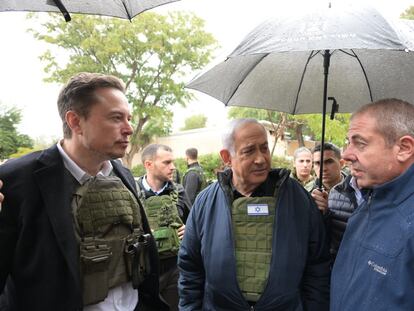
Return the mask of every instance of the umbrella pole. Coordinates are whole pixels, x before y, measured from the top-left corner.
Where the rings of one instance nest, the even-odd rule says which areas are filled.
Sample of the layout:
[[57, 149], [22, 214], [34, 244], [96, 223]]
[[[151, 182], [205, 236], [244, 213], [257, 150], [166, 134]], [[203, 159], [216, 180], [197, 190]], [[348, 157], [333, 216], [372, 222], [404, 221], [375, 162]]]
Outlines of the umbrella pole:
[[331, 57], [329, 50], [325, 50], [323, 56], [324, 60], [323, 64], [324, 68], [324, 81], [323, 98], [322, 121], [322, 130], [320, 158], [320, 172], [319, 176], [318, 189], [322, 191], [323, 189], [323, 185], [322, 181], [323, 177], [324, 152], [325, 134], [325, 129], [327, 98], [328, 79], [330, 60], [330, 55]]

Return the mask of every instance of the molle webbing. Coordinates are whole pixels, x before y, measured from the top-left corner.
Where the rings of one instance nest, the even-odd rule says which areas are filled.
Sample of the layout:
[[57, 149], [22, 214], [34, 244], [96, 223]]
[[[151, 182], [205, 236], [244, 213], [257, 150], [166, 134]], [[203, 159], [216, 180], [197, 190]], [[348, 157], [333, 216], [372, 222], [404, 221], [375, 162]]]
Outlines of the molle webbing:
[[177, 256], [180, 243], [177, 232], [177, 229], [184, 224], [179, 216], [177, 208], [178, 198], [178, 193], [176, 189], [168, 195], [152, 196], [147, 198], [144, 204], [150, 226], [153, 231], [153, 233], [157, 246], [160, 258], [161, 259]]
[[[245, 197], [234, 200], [231, 210], [235, 245], [237, 272], [237, 277], [240, 288], [246, 300], [251, 301], [257, 301], [260, 297], [264, 290], [268, 277], [272, 252], [272, 240], [276, 203], [275, 197]], [[249, 215], [247, 211], [250, 204], [266, 204], [268, 208], [268, 215]]]
[[175, 190], [168, 195], [150, 196], [145, 201], [145, 208], [150, 226], [152, 230], [156, 230], [160, 227], [166, 227], [172, 224], [176, 224], [181, 225], [183, 224], [178, 214], [177, 208], [178, 198], [178, 192]]
[[75, 199], [82, 200], [82, 205], [88, 208], [77, 209], [76, 220], [79, 225], [79, 229], [83, 236], [94, 235], [104, 235], [106, 231], [111, 230], [112, 225], [123, 224], [132, 229], [133, 226], [137, 226], [140, 222], [141, 217], [137, 202], [135, 198], [123, 184], [119, 178], [114, 176], [103, 177], [99, 177], [92, 178], [83, 185], [79, 187], [75, 194]]
[[[145, 267], [145, 247], [140, 247], [148, 244], [144, 240], [139, 206], [137, 200], [117, 176], [95, 176], [78, 188], [72, 201], [72, 207], [76, 234], [80, 249], [80, 263], [84, 305], [94, 304], [105, 299], [110, 288], [129, 282], [135, 274], [137, 282], [142, 282], [144, 274], [148, 272], [149, 267]], [[133, 284], [135, 288], [139, 284]], [[139, 249], [140, 253], [135, 250]]]

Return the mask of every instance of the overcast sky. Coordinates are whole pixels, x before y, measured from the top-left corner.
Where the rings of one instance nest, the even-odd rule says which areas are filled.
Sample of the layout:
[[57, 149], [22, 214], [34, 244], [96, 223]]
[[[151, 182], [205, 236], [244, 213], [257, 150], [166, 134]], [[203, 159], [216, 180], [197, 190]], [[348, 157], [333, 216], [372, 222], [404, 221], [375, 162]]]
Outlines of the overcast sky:
[[[61, 127], [56, 106], [56, 99], [60, 86], [42, 82], [44, 77], [43, 66], [38, 57], [45, 50], [45, 46], [35, 40], [30, 34], [26, 33], [28, 26], [24, 13], [0, 12], [0, 103], [20, 107], [23, 112], [23, 121], [20, 127], [20, 131], [34, 138], [39, 136], [50, 137], [61, 137]], [[216, 53], [214, 63], [221, 61], [232, 51], [248, 32], [261, 22], [270, 17], [277, 15], [282, 11], [294, 13], [298, 10], [306, 10], [310, 7], [327, 6], [330, 1], [334, 6], [336, 1], [319, 0], [315, 1], [303, 0], [299, 1], [261, 0], [248, 1], [244, 0], [183, 0], [155, 9], [161, 13], [171, 10], [182, 10], [194, 12], [206, 21], [206, 30], [214, 34], [221, 47]], [[208, 117], [208, 124], [213, 125], [224, 122], [227, 113], [223, 104], [208, 96], [194, 91], [198, 99], [185, 108], [175, 108], [174, 130], [182, 127], [185, 118], [194, 114], [203, 113]], [[390, 17], [396, 17], [407, 8], [414, 4], [414, 0], [398, 0], [374, 1], [366, 0]], [[340, 0], [341, 4], [347, 0]]]

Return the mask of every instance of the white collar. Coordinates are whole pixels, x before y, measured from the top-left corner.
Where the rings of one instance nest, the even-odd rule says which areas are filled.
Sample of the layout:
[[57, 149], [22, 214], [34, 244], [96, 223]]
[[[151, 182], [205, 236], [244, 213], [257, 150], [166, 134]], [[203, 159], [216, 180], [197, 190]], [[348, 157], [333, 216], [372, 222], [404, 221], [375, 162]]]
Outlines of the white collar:
[[349, 182], [350, 186], [354, 189], [354, 191], [358, 206], [359, 206], [365, 201], [362, 193], [359, 187], [358, 187], [356, 178], [353, 176], [352, 176]]
[[[63, 141], [62, 139], [61, 141], [57, 143], [57, 147], [62, 157], [64, 164], [64, 165], [73, 176], [81, 185], [91, 178], [92, 176], [87, 173], [78, 166], [69, 156], [62, 147], [61, 144]], [[108, 160], [103, 163], [101, 170], [96, 175], [109, 176], [113, 169], [112, 163]]]
[[151, 191], [157, 195], [161, 194], [166, 188], [168, 186], [168, 182], [165, 182], [164, 186], [158, 191], [154, 191], [148, 183], [147, 180], [147, 175], [144, 175], [143, 179], [142, 177], [142, 184], [145, 190], [147, 191]]

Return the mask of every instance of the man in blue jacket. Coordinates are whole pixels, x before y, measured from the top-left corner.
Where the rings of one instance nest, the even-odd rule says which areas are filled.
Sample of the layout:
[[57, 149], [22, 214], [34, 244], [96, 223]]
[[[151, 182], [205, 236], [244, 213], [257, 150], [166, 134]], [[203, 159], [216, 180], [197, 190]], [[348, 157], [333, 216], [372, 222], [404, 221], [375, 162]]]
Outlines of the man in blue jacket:
[[180, 270], [179, 286], [180, 302], [180, 310], [253, 310], [261, 311], [296, 310], [321, 311], [329, 309], [329, 256], [322, 216], [308, 192], [296, 181], [289, 177], [289, 171], [284, 169], [270, 170], [271, 160], [266, 131], [262, 125], [253, 119], [239, 119], [232, 122], [223, 137], [223, 148], [220, 152], [221, 158], [230, 169], [218, 174], [218, 181], [201, 192], [196, 199], [186, 224], [186, 232], [179, 253], [178, 265]]
[[364, 202], [359, 205], [349, 219], [333, 269], [331, 293], [331, 311], [386, 310], [414, 310], [414, 300], [412, 296], [414, 289], [414, 227], [413, 223], [414, 213], [414, 106], [399, 99], [385, 99], [364, 106], [352, 115], [348, 134], [348, 146], [342, 157], [351, 163], [351, 174], [356, 178], [359, 188], [368, 189]]

